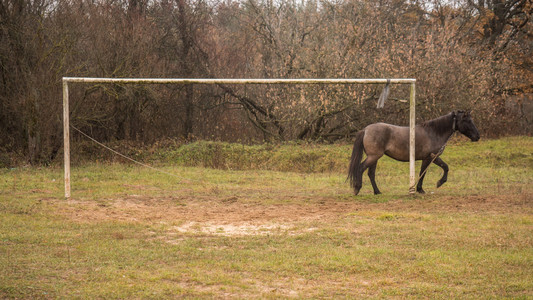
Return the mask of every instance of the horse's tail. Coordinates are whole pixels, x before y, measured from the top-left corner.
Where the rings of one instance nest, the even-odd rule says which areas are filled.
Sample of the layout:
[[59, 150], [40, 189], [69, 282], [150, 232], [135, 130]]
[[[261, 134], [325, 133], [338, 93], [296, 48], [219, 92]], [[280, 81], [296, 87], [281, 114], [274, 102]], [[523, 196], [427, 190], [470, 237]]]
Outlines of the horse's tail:
[[348, 178], [352, 187], [353, 187], [356, 194], [359, 192], [360, 186], [358, 188], [357, 186], [358, 176], [361, 176], [361, 162], [363, 154], [364, 147], [363, 143], [363, 139], [365, 134], [365, 130], [362, 130], [357, 133], [352, 152], [348, 173]]

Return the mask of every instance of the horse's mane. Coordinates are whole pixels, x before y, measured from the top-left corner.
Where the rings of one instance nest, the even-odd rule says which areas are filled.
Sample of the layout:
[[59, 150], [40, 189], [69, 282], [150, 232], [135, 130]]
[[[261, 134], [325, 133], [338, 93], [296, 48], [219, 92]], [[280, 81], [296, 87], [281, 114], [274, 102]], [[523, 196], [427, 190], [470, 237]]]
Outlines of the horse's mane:
[[439, 134], [444, 133], [448, 131], [452, 128], [453, 125], [451, 123], [453, 118], [452, 113], [449, 113], [449, 114], [421, 123], [421, 126], [429, 129], [433, 129], [435, 132]]

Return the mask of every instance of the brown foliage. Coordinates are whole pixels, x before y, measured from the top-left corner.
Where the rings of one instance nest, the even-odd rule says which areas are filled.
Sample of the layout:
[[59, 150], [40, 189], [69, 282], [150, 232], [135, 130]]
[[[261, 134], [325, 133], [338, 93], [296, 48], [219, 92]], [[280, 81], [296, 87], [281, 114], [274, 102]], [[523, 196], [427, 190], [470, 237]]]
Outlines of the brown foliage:
[[[532, 134], [532, 93], [531, 2], [526, 0], [504, 1], [416, 1], [394, 0], [373, 1], [359, 0], [308, 2], [249, 0], [244, 1], [138, 0], [99, 1], [73, 0], [0, 0], [0, 151], [23, 152], [31, 163], [52, 160], [62, 146], [61, 117], [61, 76], [119, 77], [248, 78], [417, 78], [417, 115], [419, 120], [431, 118], [455, 109], [473, 109], [482, 135]], [[71, 119], [73, 124], [103, 141], [128, 139], [148, 143], [167, 138], [195, 138], [250, 142], [268, 140], [312, 139], [329, 141], [350, 137], [366, 124], [377, 121], [407, 124], [408, 87], [392, 86], [390, 99], [381, 111], [374, 108], [382, 86], [369, 85], [351, 86], [177, 86], [107, 85], [93, 84], [71, 86]]]

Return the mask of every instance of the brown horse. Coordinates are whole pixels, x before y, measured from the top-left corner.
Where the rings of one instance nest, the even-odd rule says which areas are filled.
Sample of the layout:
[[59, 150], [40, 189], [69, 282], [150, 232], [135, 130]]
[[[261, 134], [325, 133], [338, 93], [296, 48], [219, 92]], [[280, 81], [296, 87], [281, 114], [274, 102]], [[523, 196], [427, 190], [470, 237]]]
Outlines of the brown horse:
[[[382, 123], [375, 123], [368, 126], [357, 133], [353, 149], [349, 168], [348, 177], [356, 195], [362, 187], [362, 174], [368, 167], [368, 174], [375, 194], [381, 194], [375, 182], [375, 174], [377, 162], [384, 154], [399, 161], [409, 161], [409, 128]], [[474, 141], [478, 141], [480, 137], [479, 133], [471, 118], [470, 112], [455, 111], [448, 114], [415, 126], [415, 160], [422, 160], [420, 175], [416, 190], [420, 193], [424, 193], [422, 186], [426, 169], [432, 161], [444, 170], [442, 178], [437, 182], [437, 188], [447, 181], [448, 165], [438, 156], [444, 149], [446, 143], [456, 130]], [[361, 163], [364, 150], [367, 158]]]

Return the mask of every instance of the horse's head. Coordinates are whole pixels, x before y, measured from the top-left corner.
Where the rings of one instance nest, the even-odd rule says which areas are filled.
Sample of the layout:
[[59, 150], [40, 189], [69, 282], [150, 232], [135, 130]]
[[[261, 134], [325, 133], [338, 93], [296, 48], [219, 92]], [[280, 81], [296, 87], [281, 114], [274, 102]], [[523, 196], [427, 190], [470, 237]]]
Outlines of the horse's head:
[[465, 112], [466, 111], [458, 111], [454, 112], [455, 120], [455, 129], [462, 133], [473, 141], [477, 141], [480, 139], [480, 135], [472, 119], [469, 111]]

